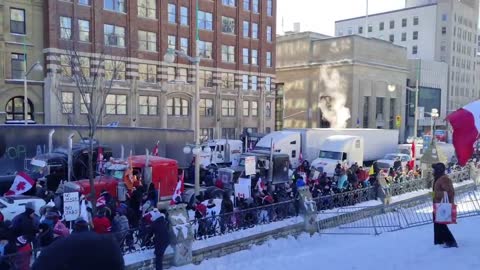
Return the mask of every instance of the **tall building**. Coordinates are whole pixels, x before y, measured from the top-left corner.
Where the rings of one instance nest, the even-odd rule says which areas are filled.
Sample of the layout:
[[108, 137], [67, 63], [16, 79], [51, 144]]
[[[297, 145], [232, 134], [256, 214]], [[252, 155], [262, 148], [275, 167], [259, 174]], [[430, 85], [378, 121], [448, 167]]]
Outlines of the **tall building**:
[[408, 63], [405, 48], [377, 39], [370, 39], [354, 35], [333, 38], [310, 32], [288, 33], [277, 38], [277, 79], [283, 90], [284, 98], [284, 113], [282, 118], [284, 127], [293, 128], [326, 128], [331, 127], [400, 129], [400, 140], [403, 141], [404, 121], [399, 127], [396, 120], [397, 116], [405, 114], [405, 107], [402, 102], [406, 97], [404, 89], [406, 84], [408, 72]]
[[[379, 38], [407, 48], [409, 58], [431, 61], [443, 62], [448, 65], [447, 73], [440, 75], [449, 79], [447, 88], [440, 91], [447, 91], [446, 100], [440, 101], [447, 104], [445, 113], [454, 110], [479, 97], [480, 93], [476, 77], [478, 72], [475, 57], [477, 53], [477, 35], [479, 7], [479, 0], [406, 0], [406, 5], [403, 9], [343, 20], [336, 22], [336, 35], [358, 34], [373, 38]], [[410, 80], [409, 87], [415, 86], [415, 81]], [[427, 107], [430, 105], [419, 103], [419, 107]], [[422, 87], [422, 79], [419, 75], [419, 83]], [[445, 114], [441, 112], [440, 117], [444, 118]]]
[[[201, 135], [203, 139], [223, 137], [236, 138], [246, 129], [252, 132], [268, 132], [274, 128], [275, 82], [276, 0], [224, 0], [220, 1], [198, 0], [198, 8], [194, 0], [167, 1], [163, 0], [106, 0], [102, 1], [86, 0], [45, 0], [45, 33], [46, 37], [44, 53], [47, 68], [46, 89], [46, 123], [68, 123], [68, 119], [81, 119], [84, 105], [69, 76], [68, 61], [64, 61], [66, 51], [74, 47], [82, 59], [82, 69], [91, 72], [98, 67], [100, 53], [106, 59], [100, 68], [108, 78], [113, 64], [121, 68], [114, 81], [111, 94], [107, 98], [103, 124], [114, 122], [127, 126], [193, 129], [196, 107], [193, 103], [195, 92], [195, 67], [186, 59], [176, 56], [174, 64], [163, 61], [168, 49], [181, 50], [192, 57], [198, 52], [201, 58], [199, 79], [201, 87], [200, 114]], [[196, 27], [200, 41], [196, 42]]]
[[[43, 83], [44, 73], [37, 68], [43, 66], [43, 57], [42, 53], [43, 45], [43, 0], [5, 0], [0, 2], [0, 123], [23, 123], [25, 118], [24, 93], [24, 79], [25, 67], [28, 71], [32, 68], [27, 78], [27, 101], [26, 105], [27, 117], [29, 123], [44, 123], [43, 92]], [[35, 65], [37, 61], [41, 64]]]

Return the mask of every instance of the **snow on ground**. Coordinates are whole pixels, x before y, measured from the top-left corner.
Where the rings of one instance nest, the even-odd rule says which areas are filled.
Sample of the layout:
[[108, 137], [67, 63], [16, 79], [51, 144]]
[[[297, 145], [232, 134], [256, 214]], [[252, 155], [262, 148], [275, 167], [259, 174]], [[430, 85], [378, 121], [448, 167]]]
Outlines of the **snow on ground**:
[[311, 237], [304, 233], [296, 239], [292, 237], [283, 239], [272, 240], [261, 246], [254, 246], [249, 250], [243, 251], [219, 258], [204, 261], [199, 265], [191, 265], [175, 268], [177, 270], [241, 270], [249, 269], [276, 270], [310, 270], [324, 269], [347, 270], [399, 270], [412, 269], [433, 270], [450, 269], [461, 270], [480, 269], [480, 235], [478, 231], [479, 217], [460, 219], [459, 224], [449, 226], [457, 240], [460, 247], [449, 249], [433, 245], [433, 225], [429, 225], [405, 230], [382, 234], [378, 236], [344, 235], [315, 235]]

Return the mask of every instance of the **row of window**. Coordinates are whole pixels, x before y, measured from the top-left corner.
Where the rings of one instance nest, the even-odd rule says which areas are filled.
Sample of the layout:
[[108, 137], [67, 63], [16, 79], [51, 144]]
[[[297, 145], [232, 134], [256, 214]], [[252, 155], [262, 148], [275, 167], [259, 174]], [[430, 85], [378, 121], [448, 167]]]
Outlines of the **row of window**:
[[[244, 39], [245, 38], [249, 38], [250, 37], [253, 39], [258, 39], [258, 23], [251, 22], [247, 21], [243, 21], [243, 26], [242, 30]], [[266, 38], [267, 42], [272, 42], [273, 39], [272, 28], [271, 26], [267, 26], [266, 29]]]
[[[413, 31], [411, 36], [412, 40], [418, 40], [419, 34], [418, 36], [418, 31]], [[407, 39], [407, 34], [408, 33], [404, 32], [402, 33], [401, 34], [401, 41], [406, 41]], [[389, 37], [389, 41], [391, 42], [395, 42], [395, 36], [394, 34], [390, 34]]]
[[[260, 0], [243, 0], [242, 6], [244, 11], [251, 11], [255, 13], [259, 13], [260, 9]], [[266, 0], [266, 4], [267, 14], [268, 16], [272, 16], [273, 12], [273, 0]], [[237, 6], [236, 0], [222, 0], [222, 4], [226, 6], [235, 7]]]
[[[108, 115], [127, 115], [127, 95], [121, 94], [110, 94], [106, 96], [105, 105], [105, 113]], [[177, 97], [167, 99], [167, 115], [172, 116], [188, 116], [190, 111], [190, 105], [188, 100]], [[139, 115], [158, 115], [158, 96], [139, 96], [138, 103]], [[74, 92], [62, 92], [61, 97], [62, 113], [67, 114], [74, 114]], [[214, 100], [206, 98], [200, 100], [200, 115], [207, 117], [214, 116]], [[236, 100], [222, 100], [221, 106], [222, 112], [222, 116], [229, 117], [234, 117], [236, 114]], [[243, 101], [243, 116], [258, 116], [258, 101]], [[87, 114], [89, 110], [90, 100], [90, 95], [86, 94], [80, 100], [80, 114]], [[266, 102], [265, 107], [265, 117], [271, 117], [271, 102]]]
[[[385, 30], [385, 22], [380, 22], [378, 25], [378, 30], [381, 31]], [[401, 25], [402, 27], [406, 27], [408, 26], [408, 22], [407, 18], [403, 18], [401, 21]], [[412, 24], [416, 26], [417, 25], [419, 24], [419, 17], [415, 16], [414, 18], [413, 16], [413, 20]], [[394, 29], [395, 27], [395, 20], [390, 20], [389, 23], [389, 29]], [[363, 34], [364, 28], [363, 26], [359, 26], [358, 29], [358, 34]], [[368, 25], [368, 27], [367, 31], [369, 32], [373, 32], [373, 25]], [[349, 35], [353, 34], [353, 31], [351, 27], [348, 29], [348, 33]], [[339, 35], [341, 36], [344, 34], [340, 32]]]
[[[206, 141], [214, 138], [214, 128], [201, 128], [200, 131], [200, 137], [201, 141]], [[222, 128], [221, 133], [221, 138], [224, 139], [232, 139], [237, 138], [236, 133], [236, 129], [234, 128]], [[248, 131], [254, 133], [258, 133], [258, 128], [254, 127], [244, 127], [244, 132]], [[265, 130], [266, 134], [271, 132], [270, 127], [266, 127]]]

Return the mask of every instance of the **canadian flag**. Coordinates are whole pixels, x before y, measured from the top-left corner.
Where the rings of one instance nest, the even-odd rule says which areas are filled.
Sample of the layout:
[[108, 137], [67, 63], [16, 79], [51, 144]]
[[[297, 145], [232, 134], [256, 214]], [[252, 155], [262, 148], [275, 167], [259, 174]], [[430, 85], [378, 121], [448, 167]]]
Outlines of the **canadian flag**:
[[24, 193], [28, 191], [35, 185], [35, 181], [27, 174], [24, 172], [19, 172], [16, 176], [12, 185], [9, 191], [8, 191], [3, 195], [6, 196], [19, 195]]
[[471, 157], [474, 151], [474, 142], [478, 139], [480, 131], [480, 100], [471, 103], [461, 108], [447, 116], [447, 120], [451, 125], [453, 129], [453, 143], [457, 156], [459, 165], [464, 166]]
[[175, 205], [176, 203], [177, 197], [178, 199], [181, 195], [183, 191], [184, 171], [183, 173], [182, 171], [182, 175], [179, 178], [179, 182], [178, 180], [176, 188], [172, 196], [172, 198], [170, 202], [170, 205]]
[[416, 148], [415, 144], [415, 140], [413, 140], [411, 150], [411, 155], [412, 159], [409, 162], [410, 171], [411, 170], [415, 170], [415, 155], [416, 151], [415, 146]]

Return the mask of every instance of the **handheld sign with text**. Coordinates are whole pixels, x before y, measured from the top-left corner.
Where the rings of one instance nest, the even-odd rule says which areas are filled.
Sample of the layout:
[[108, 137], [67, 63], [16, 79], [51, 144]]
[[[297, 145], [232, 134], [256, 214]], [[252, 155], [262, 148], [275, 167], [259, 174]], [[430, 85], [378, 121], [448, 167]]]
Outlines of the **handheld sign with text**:
[[255, 156], [248, 156], [246, 157], [245, 158], [245, 175], [249, 176], [250, 175], [255, 175], [256, 173], [256, 161]]
[[64, 193], [63, 195], [64, 209], [64, 219], [67, 221], [72, 221], [78, 218], [80, 214], [80, 210], [79, 193], [77, 192], [72, 192], [68, 193]]

